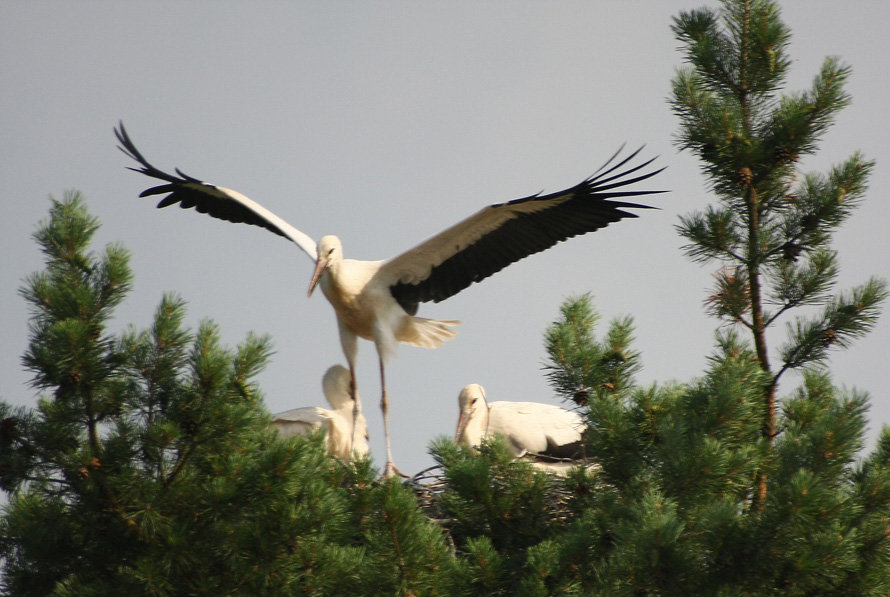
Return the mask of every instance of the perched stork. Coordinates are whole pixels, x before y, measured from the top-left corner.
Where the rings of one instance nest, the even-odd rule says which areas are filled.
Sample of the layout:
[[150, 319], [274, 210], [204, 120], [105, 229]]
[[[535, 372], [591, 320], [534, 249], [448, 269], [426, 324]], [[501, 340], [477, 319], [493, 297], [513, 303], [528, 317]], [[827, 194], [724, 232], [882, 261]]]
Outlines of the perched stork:
[[599, 229], [625, 218], [638, 216], [623, 209], [649, 207], [620, 199], [665, 191], [621, 190], [655, 175], [663, 169], [640, 173], [654, 158], [634, 166], [627, 164], [639, 154], [640, 149], [612, 165], [621, 149], [591, 177], [572, 188], [549, 195], [536, 195], [487, 207], [395, 257], [382, 261], [359, 261], [344, 258], [341, 242], [336, 236], [323, 236], [318, 243], [241, 193], [197, 180], [176, 169], [177, 177], [157, 169], [142, 156], [121, 124], [115, 131], [122, 151], [142, 166], [131, 169], [166, 183], [146, 190], [139, 196], [168, 195], [158, 203], [158, 209], [176, 204], [226, 221], [258, 225], [293, 242], [316, 263], [308, 291], [309, 296], [318, 284], [336, 312], [341, 344], [350, 370], [352, 389], [356, 388], [355, 367], [358, 337], [373, 341], [378, 352], [382, 392], [381, 407], [383, 413], [387, 462], [385, 476], [394, 474], [388, 423], [388, 401], [384, 372], [385, 364], [399, 342], [434, 349], [455, 336], [458, 322], [416, 318], [419, 302], [442, 301], [525, 257], [544, 250], [565, 239]]
[[326, 442], [329, 454], [348, 462], [352, 456], [364, 457], [369, 453], [367, 426], [365, 418], [361, 411], [359, 398], [357, 393], [352, 397], [349, 371], [341, 365], [334, 365], [325, 372], [322, 383], [324, 395], [333, 410], [317, 407], [304, 407], [274, 414], [272, 423], [283, 437], [308, 433], [324, 428], [326, 432]]
[[458, 443], [470, 446], [478, 446], [484, 439], [500, 435], [504, 436], [509, 450], [515, 458], [529, 457], [544, 470], [564, 473], [568, 467], [561, 463], [550, 464], [556, 460], [568, 461], [584, 457], [583, 434], [587, 425], [578, 413], [553, 405], [533, 402], [519, 402], [499, 401], [487, 403], [484, 388], [477, 384], [470, 384], [461, 391], [458, 397], [460, 412], [455, 438]]

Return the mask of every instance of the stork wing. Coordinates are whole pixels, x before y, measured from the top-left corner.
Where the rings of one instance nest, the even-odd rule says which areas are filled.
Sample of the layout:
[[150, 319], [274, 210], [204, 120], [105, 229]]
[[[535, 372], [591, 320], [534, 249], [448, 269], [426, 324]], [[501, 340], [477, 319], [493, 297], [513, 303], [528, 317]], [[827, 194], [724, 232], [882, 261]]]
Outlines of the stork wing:
[[489, 419], [488, 434], [504, 434], [516, 447], [536, 454], [557, 457], [576, 457], [583, 452], [583, 435], [586, 425], [581, 416], [576, 413], [554, 405], [531, 402], [506, 402], [501, 401], [489, 403]]
[[631, 176], [652, 163], [655, 158], [624, 170], [620, 170], [641, 151], [642, 147], [609, 168], [623, 146], [591, 177], [573, 188], [549, 195], [536, 195], [487, 207], [408, 251], [385, 262], [379, 273], [391, 286], [391, 292], [403, 307], [429, 301], [439, 302], [492, 275], [508, 265], [574, 236], [597, 230], [623, 218], [638, 217], [622, 208], [651, 208], [647, 206], [612, 199], [661, 193], [667, 191], [617, 190], [652, 177], [664, 169]]
[[497, 401], [489, 404], [490, 410], [490, 428], [497, 427], [496, 431], [506, 433], [509, 423], [522, 428], [539, 430], [543, 434], [561, 444], [575, 442], [581, 439], [586, 424], [581, 416], [577, 413], [555, 405], [533, 402], [519, 402]]
[[185, 209], [194, 208], [199, 212], [234, 223], [243, 223], [260, 226], [297, 244], [314, 262], [317, 258], [316, 244], [312, 239], [257, 203], [236, 191], [213, 185], [188, 176], [176, 169], [178, 177], [159, 170], [150, 164], [136, 148], [121, 122], [115, 132], [120, 144], [119, 148], [143, 167], [130, 169], [167, 182], [166, 184], [150, 188], [141, 193], [140, 197], [170, 193], [156, 205], [161, 208], [176, 204]]
[[279, 431], [283, 437], [300, 434], [306, 434], [324, 427], [330, 428], [332, 413], [326, 409], [319, 407], [303, 407], [274, 414], [272, 423]]

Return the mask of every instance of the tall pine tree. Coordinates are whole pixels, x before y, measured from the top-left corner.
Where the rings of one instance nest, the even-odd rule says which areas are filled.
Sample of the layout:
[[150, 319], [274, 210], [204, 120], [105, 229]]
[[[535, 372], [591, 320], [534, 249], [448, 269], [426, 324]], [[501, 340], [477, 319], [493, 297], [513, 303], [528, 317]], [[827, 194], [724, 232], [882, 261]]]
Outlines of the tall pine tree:
[[[872, 327], [887, 293], [884, 281], [873, 279], [847, 293], [832, 294], [838, 266], [830, 237], [862, 199], [871, 164], [857, 154], [824, 175], [798, 175], [796, 165], [812, 151], [837, 112], [849, 101], [842, 88], [850, 70], [830, 58], [808, 92], [787, 96], [779, 94], [791, 60], [786, 55], [789, 34], [773, 2], [727, 0], [719, 11], [705, 9], [681, 14], [673, 25], [692, 67], [677, 74], [671, 102], [682, 122], [678, 144], [699, 154], [719, 204], [683, 219], [679, 228], [692, 258], [722, 263], [715, 290], [707, 303], [709, 313], [741, 330], [723, 328], [702, 379], [640, 389], [632, 379], [641, 357], [632, 349], [632, 321], [617, 319], [602, 340], [593, 336], [598, 318], [587, 296], [567, 301], [546, 335], [549, 380], [561, 397], [588, 407], [588, 451], [602, 467], [599, 471], [576, 470], [555, 492], [553, 481], [541, 489], [566, 502], [559, 519], [523, 498], [522, 467], [505, 465], [494, 441], [474, 456], [441, 445], [438, 449], [452, 482], [442, 502], [453, 518], [453, 536], [471, 571], [476, 594], [741, 595], [890, 595], [890, 429], [884, 428], [874, 453], [862, 458], [868, 399], [862, 392], [838, 390], [824, 366], [831, 348], [845, 347]], [[771, 354], [768, 331], [797, 311], [787, 342]], [[790, 370], [803, 371], [801, 387], [782, 400], [777, 382]], [[475, 468], [466, 480], [457, 473]]]
[[[799, 174], [799, 162], [816, 151], [823, 135], [850, 100], [844, 88], [851, 70], [836, 59], [826, 58], [809, 91], [781, 94], [792, 61], [787, 52], [790, 35], [776, 3], [764, 0], [725, 0], [720, 10], [702, 9], [680, 13], [672, 27], [689, 65], [672, 82], [671, 106], [681, 122], [676, 144], [698, 156], [718, 204], [683, 218], [678, 230], [689, 242], [686, 253], [696, 261], [722, 263], [714, 290], [708, 301], [709, 312], [723, 322], [740, 326], [749, 332], [765, 377], [763, 434], [770, 439], [776, 436], [776, 388], [781, 377], [790, 370], [823, 366], [831, 348], [844, 347], [874, 327], [880, 302], [887, 296], [886, 283], [874, 278], [848, 292], [832, 295], [838, 267], [831, 236], [862, 200], [873, 163], [856, 153], [824, 174]], [[803, 307], [817, 307], [817, 315], [800, 315], [793, 321], [786, 342], [771, 354], [767, 331]]]

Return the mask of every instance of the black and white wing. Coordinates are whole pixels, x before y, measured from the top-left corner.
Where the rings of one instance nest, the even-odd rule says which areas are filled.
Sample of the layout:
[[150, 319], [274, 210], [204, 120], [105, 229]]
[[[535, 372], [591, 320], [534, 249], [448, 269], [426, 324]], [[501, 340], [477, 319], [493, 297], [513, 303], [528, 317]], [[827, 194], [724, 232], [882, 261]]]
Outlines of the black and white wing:
[[128, 168], [135, 171], [169, 183], [147, 189], [141, 193], [140, 197], [170, 193], [158, 203], [157, 207], [161, 208], [176, 204], [185, 209], [193, 208], [197, 211], [222, 220], [259, 226], [292, 241], [308, 255], [314, 262], [317, 258], [316, 244], [311, 238], [268, 210], [239, 192], [207, 183], [186, 175], [177, 168], [178, 177], [164, 172], [151, 165], [136, 148], [121, 122], [115, 132], [122, 151], [140, 164], [142, 168]]
[[597, 230], [622, 219], [638, 216], [624, 210], [628, 208], [650, 208], [650, 206], [626, 202], [621, 199], [665, 192], [646, 190], [620, 190], [636, 183], [653, 177], [665, 168], [637, 174], [653, 162], [655, 158], [622, 170], [641, 151], [642, 147], [610, 167], [621, 151], [616, 152], [594, 175], [573, 188], [547, 195], [537, 195], [489, 206], [413, 248], [389, 260], [382, 265], [379, 275], [390, 283], [393, 296], [410, 312], [418, 303], [431, 301], [439, 302], [492, 275], [508, 265], [572, 237]]
[[504, 434], [517, 452], [526, 451], [536, 455], [560, 458], [579, 458], [584, 452], [583, 436], [587, 425], [579, 414], [554, 405], [531, 402], [504, 402], [493, 402], [489, 404], [489, 423], [486, 435]]

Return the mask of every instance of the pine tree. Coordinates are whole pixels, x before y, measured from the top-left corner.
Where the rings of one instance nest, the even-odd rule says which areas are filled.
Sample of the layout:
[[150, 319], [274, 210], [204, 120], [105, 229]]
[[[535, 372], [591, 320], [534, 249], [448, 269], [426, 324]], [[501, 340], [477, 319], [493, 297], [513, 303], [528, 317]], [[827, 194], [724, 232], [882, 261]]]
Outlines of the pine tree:
[[[776, 387], [786, 371], [824, 365], [831, 348], [844, 348], [874, 327], [880, 302], [887, 296], [886, 282], [873, 278], [849, 292], [832, 296], [838, 267], [831, 236], [862, 201], [873, 163], [857, 153], [824, 174], [798, 174], [800, 160], [815, 152], [823, 135], [850, 99], [843, 88], [852, 70], [837, 59], [826, 58], [809, 91], [786, 95], [780, 93], [792, 62], [787, 52], [790, 34], [775, 3], [767, 0], [724, 0], [721, 10], [701, 9], [679, 14], [672, 27], [690, 67], [679, 72], [673, 82], [671, 104], [681, 123], [676, 145], [697, 155], [719, 204], [683, 218], [678, 230], [689, 242], [685, 252], [696, 261], [722, 263], [714, 291], [707, 302], [709, 312], [721, 321], [748, 329], [765, 374], [765, 415], [762, 432], [770, 439], [776, 436]], [[798, 316], [790, 327], [789, 338], [777, 352], [770, 354], [767, 333], [794, 309], [818, 307], [818, 315]]]
[[[434, 520], [424, 515], [408, 483], [380, 479], [370, 460], [344, 464], [326, 455], [322, 435], [281, 439], [272, 431], [255, 378], [271, 355], [270, 339], [251, 335], [235, 351], [222, 346], [212, 321], [186, 330], [184, 301], [172, 295], [163, 297], [149, 330], [111, 333], [110, 318], [133, 284], [126, 250], [113, 244], [97, 255], [88, 250], [98, 224], [75, 193], [54, 204], [34, 236], [46, 255], [46, 268], [29, 278], [21, 293], [31, 306], [31, 342], [23, 361], [41, 395], [36, 409], [14, 408], [0, 400], [0, 486], [10, 497], [0, 516], [0, 588], [8, 595], [625, 595], [801, 595], [890, 595], [890, 427], [883, 430], [873, 453], [862, 456], [868, 396], [837, 388], [825, 366], [831, 349], [846, 346], [872, 327], [887, 290], [876, 278], [846, 293], [832, 294], [838, 267], [830, 237], [863, 198], [871, 163], [857, 154], [825, 175], [796, 173], [848, 98], [842, 88], [850, 69], [828, 59], [809, 92], [787, 96], [779, 93], [790, 64], [786, 51], [790, 36], [774, 3], [758, 0], [726, 0], [720, 10], [683, 12], [673, 23], [691, 66], [675, 78], [671, 102], [682, 123], [678, 143], [699, 156], [719, 204], [683, 218], [679, 229], [691, 258], [722, 263], [707, 310], [722, 323], [702, 378], [686, 383], [636, 385], [643, 358], [633, 347], [633, 319], [615, 318], [603, 337], [595, 336], [600, 319], [589, 296], [568, 299], [545, 335], [547, 376], [555, 392], [587, 416], [587, 449], [599, 465], [558, 479], [514, 460], [497, 437], [473, 449], [438, 439], [431, 451], [444, 472]], [[797, 311], [786, 345], [770, 352], [771, 329]], [[777, 382], [790, 370], [802, 371], [800, 387], [781, 398]]]
[[[637, 387], [633, 375], [642, 362], [632, 346], [632, 319], [615, 319], [603, 340], [594, 335], [599, 318], [587, 296], [568, 300], [546, 334], [548, 379], [560, 397], [584, 406], [588, 420], [588, 451], [602, 467], [596, 471], [578, 469], [562, 482], [553, 480], [525, 494], [522, 466], [498, 451], [496, 441], [482, 446], [478, 455], [444, 442], [436, 447], [450, 484], [441, 501], [452, 520], [451, 533], [470, 573], [471, 588], [478, 594], [715, 595], [890, 595], [890, 429], [884, 428], [875, 451], [862, 459], [868, 399], [862, 392], [837, 389], [825, 367], [831, 348], [845, 347], [872, 328], [887, 292], [884, 281], [873, 279], [847, 293], [833, 294], [838, 267], [830, 237], [862, 199], [871, 164], [857, 154], [826, 175], [797, 175], [800, 157], [811, 154], [835, 115], [849, 100], [842, 88], [850, 70], [829, 58], [809, 92], [784, 97], [779, 94], [790, 60], [785, 53], [789, 35], [773, 2], [727, 0], [719, 12], [706, 9], [680, 14], [673, 26], [692, 66], [674, 80], [672, 104], [681, 120], [680, 146], [698, 154], [719, 204], [682, 219], [679, 231], [689, 242], [685, 250], [694, 259], [723, 263], [707, 308], [722, 324], [705, 374], [695, 382]], [[791, 322], [788, 341], [776, 352], [778, 367], [771, 364], [767, 332], [796, 311], [804, 313]], [[802, 371], [801, 387], [782, 400], [777, 383], [790, 370]], [[561, 515], [535, 505], [541, 494], [566, 500]]]
[[[562, 482], [551, 479], [547, 497], [567, 500], [559, 517], [550, 509], [544, 516], [517, 508], [498, 510], [487, 508], [486, 483], [476, 490], [455, 482], [446, 503], [458, 520], [454, 537], [468, 559], [474, 583], [504, 594], [713, 595], [885, 595], [890, 589], [890, 429], [884, 429], [875, 452], [858, 462], [866, 427], [867, 395], [837, 389], [825, 371], [807, 371], [800, 389], [782, 401], [777, 421], [783, 431], [772, 442], [761, 433], [764, 414], [763, 389], [768, 380], [755, 349], [734, 331], [720, 332], [705, 375], [698, 381], [640, 388], [630, 381], [621, 397], [607, 392], [592, 393], [588, 405], [588, 451], [602, 467], [595, 471], [578, 469]], [[551, 373], [561, 361], [568, 377], [597, 344], [593, 325], [571, 334], [578, 342], [550, 343]], [[587, 298], [567, 300], [561, 316], [550, 327], [548, 339], [565, 332], [567, 312], [593, 315], [573, 320], [589, 323], [598, 319]], [[499, 503], [512, 504], [520, 495], [503, 480], [492, 493]], [[495, 515], [509, 520], [509, 531], [521, 533], [525, 545], [507, 544], [508, 531], [497, 529], [491, 520]], [[459, 525], [464, 512], [477, 512], [476, 536], [468, 539]], [[610, 370], [609, 360], [599, 360], [587, 374], [598, 380]], [[760, 474], [765, 471], [769, 485], [764, 502], [757, 506]], [[577, 395], [575, 386], [553, 385], [567, 401]], [[479, 467], [486, 449], [478, 456], [468, 455], [463, 467]], [[539, 519], [547, 531], [533, 536], [527, 526]], [[505, 462], [502, 476], [521, 474]]]
[[[751, 345], [733, 329], [720, 331], [705, 377], [693, 383], [638, 388], [628, 376], [612, 390], [608, 342], [597, 342], [592, 334], [597, 318], [585, 299], [568, 301], [547, 335], [551, 383], [566, 400], [588, 399], [588, 449], [603, 468], [592, 475], [579, 469], [565, 483], [573, 497], [568, 528], [526, 549], [523, 580], [513, 586], [526, 594], [693, 595], [884, 595], [890, 592], [890, 559], [887, 554], [890, 531], [890, 469], [887, 464], [889, 430], [884, 430], [874, 453], [857, 463], [863, 444], [868, 397], [860, 392], [838, 390], [824, 367], [831, 348], [845, 347], [872, 327], [887, 293], [885, 282], [873, 279], [849, 292], [831, 296], [838, 268], [830, 237], [862, 199], [871, 164], [857, 154], [824, 176], [795, 174], [801, 156], [811, 153], [835, 114], [848, 100], [842, 86], [850, 70], [829, 58], [810, 92], [782, 98], [778, 93], [790, 62], [785, 53], [789, 34], [772, 2], [727, 0], [720, 11], [705, 9], [682, 14], [673, 25], [693, 68], [677, 75], [671, 101], [682, 122], [679, 145], [698, 154], [720, 205], [684, 218], [679, 228], [692, 258], [724, 263], [707, 308], [711, 314], [750, 333]], [[770, 365], [767, 331], [792, 309], [817, 308], [816, 317], [797, 317], [775, 368]], [[777, 397], [778, 381], [785, 372], [802, 369], [802, 387], [782, 402]], [[615, 354], [633, 354], [626, 335]]]
[[186, 310], [180, 298], [164, 296], [149, 330], [114, 335], [107, 329], [115, 307], [123, 300], [133, 283], [126, 250], [113, 244], [98, 256], [87, 250], [98, 225], [78, 195], [70, 194], [63, 202], [53, 201], [49, 219], [34, 234], [46, 257], [46, 269], [31, 276], [22, 292], [32, 309], [30, 346], [23, 360], [42, 396], [36, 409], [14, 408], [0, 401], [0, 486], [11, 497], [0, 518], [0, 551], [3, 593], [14, 596], [151, 595], [318, 595], [373, 594], [379, 589], [389, 594], [442, 594], [459, 584], [458, 566], [439, 527], [422, 517], [408, 488], [377, 482], [377, 473], [366, 460], [348, 467], [326, 455], [322, 436], [278, 439], [253, 379], [271, 355], [269, 338], [251, 336], [234, 351], [220, 346], [218, 328], [205, 321], [194, 334], [182, 326]]

